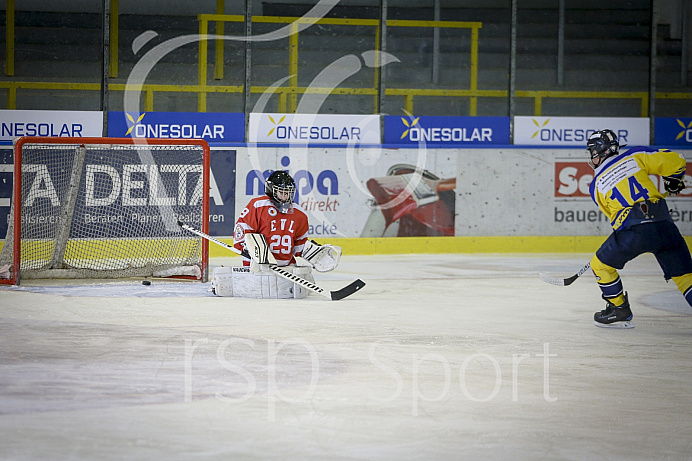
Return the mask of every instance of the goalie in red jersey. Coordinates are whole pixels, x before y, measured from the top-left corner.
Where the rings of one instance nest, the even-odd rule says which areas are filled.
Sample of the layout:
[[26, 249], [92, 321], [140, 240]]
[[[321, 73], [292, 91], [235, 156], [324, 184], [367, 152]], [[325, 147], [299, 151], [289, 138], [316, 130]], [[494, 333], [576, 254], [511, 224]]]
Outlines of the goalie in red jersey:
[[[308, 239], [309, 224], [307, 215], [301, 206], [293, 202], [297, 188], [293, 179], [286, 171], [274, 171], [267, 179], [265, 185], [265, 195], [252, 199], [242, 211], [236, 223], [234, 231], [234, 246], [248, 255], [253, 254], [252, 258], [244, 257], [243, 268], [223, 268], [214, 272], [212, 284], [215, 293], [224, 296], [267, 298], [304, 298], [308, 292], [303, 288], [284, 279], [278, 278], [268, 269], [268, 264], [287, 266], [298, 276], [314, 282], [311, 272], [312, 267], [321, 272], [333, 270], [337, 266], [341, 253], [341, 248], [333, 245], [320, 245]], [[252, 253], [246, 242], [246, 234], [256, 234], [252, 241]], [[310, 266], [296, 266], [296, 257], [302, 257]], [[255, 258], [254, 254], [266, 254], [266, 257]], [[229, 280], [222, 282], [223, 272]], [[260, 248], [255, 248], [259, 240]]]
[[[300, 256], [307, 241], [308, 226], [308, 218], [304, 210], [297, 204], [293, 202], [296, 191], [295, 181], [286, 171], [274, 171], [265, 182], [265, 195], [252, 199], [242, 211], [236, 223], [234, 231], [234, 246], [240, 250], [248, 250], [245, 246], [245, 233], [258, 233], [264, 236], [270, 250], [280, 267], [296, 263], [295, 256]], [[250, 260], [245, 257], [244, 264], [250, 266]]]

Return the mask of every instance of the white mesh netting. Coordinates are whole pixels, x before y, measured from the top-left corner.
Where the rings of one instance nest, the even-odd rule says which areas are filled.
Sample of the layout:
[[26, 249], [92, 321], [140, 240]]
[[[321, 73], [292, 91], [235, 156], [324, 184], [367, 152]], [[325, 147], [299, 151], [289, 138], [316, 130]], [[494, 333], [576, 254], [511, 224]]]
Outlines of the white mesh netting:
[[[200, 227], [205, 213], [203, 180], [204, 150], [201, 145], [162, 145], [48, 144], [23, 144], [21, 155], [21, 277], [57, 277], [106, 278], [156, 275], [161, 274], [202, 276], [202, 239], [184, 231], [177, 224], [178, 220]], [[0, 266], [12, 266], [14, 242], [14, 208], [18, 202], [14, 197], [7, 234], [0, 257]]]

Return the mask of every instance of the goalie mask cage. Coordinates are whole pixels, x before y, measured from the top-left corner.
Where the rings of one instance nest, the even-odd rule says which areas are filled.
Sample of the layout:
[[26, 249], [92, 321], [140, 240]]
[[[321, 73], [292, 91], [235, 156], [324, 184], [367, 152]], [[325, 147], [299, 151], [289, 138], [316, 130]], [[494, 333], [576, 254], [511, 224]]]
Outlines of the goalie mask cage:
[[19, 285], [20, 277], [35, 278], [117, 278], [146, 276], [187, 278], [208, 281], [208, 242], [181, 229], [177, 221], [194, 224], [208, 232], [209, 195], [209, 148], [206, 141], [185, 139], [75, 138], [22, 137], [14, 142], [14, 186], [6, 238], [0, 256], [0, 283]]

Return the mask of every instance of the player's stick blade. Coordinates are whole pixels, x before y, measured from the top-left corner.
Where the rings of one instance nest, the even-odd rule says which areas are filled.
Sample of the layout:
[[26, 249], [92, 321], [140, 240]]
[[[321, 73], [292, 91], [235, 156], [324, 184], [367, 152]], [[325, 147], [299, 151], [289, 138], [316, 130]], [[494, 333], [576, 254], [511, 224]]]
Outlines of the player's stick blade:
[[540, 278], [547, 283], [558, 286], [567, 286], [574, 282], [578, 277], [576, 276], [572, 276], [568, 278], [560, 278], [554, 277], [546, 273], [542, 272], [538, 274]]
[[571, 284], [590, 269], [590, 262], [583, 267], [574, 275], [570, 277], [566, 278], [557, 278], [549, 275], [543, 272], [539, 273], [539, 277], [544, 281], [550, 284], [558, 286], [567, 286]]
[[340, 300], [345, 298], [353, 294], [358, 291], [365, 286], [365, 282], [359, 279], [358, 279], [350, 284], [339, 290], [330, 292], [332, 300]]

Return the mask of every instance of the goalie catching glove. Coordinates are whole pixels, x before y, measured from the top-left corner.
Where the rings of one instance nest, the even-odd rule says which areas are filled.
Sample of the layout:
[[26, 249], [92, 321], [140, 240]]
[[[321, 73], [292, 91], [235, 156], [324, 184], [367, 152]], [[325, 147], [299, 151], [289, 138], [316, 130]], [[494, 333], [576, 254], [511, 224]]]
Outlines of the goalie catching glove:
[[333, 270], [337, 267], [342, 251], [340, 247], [334, 245], [328, 244], [321, 245], [312, 240], [308, 240], [305, 244], [302, 253], [302, 258], [311, 264], [314, 269], [320, 272], [325, 272]]
[[683, 180], [675, 177], [669, 176], [671, 177], [663, 177], [664, 185], [665, 190], [669, 193], [670, 196], [675, 196], [685, 188], [685, 184]]

